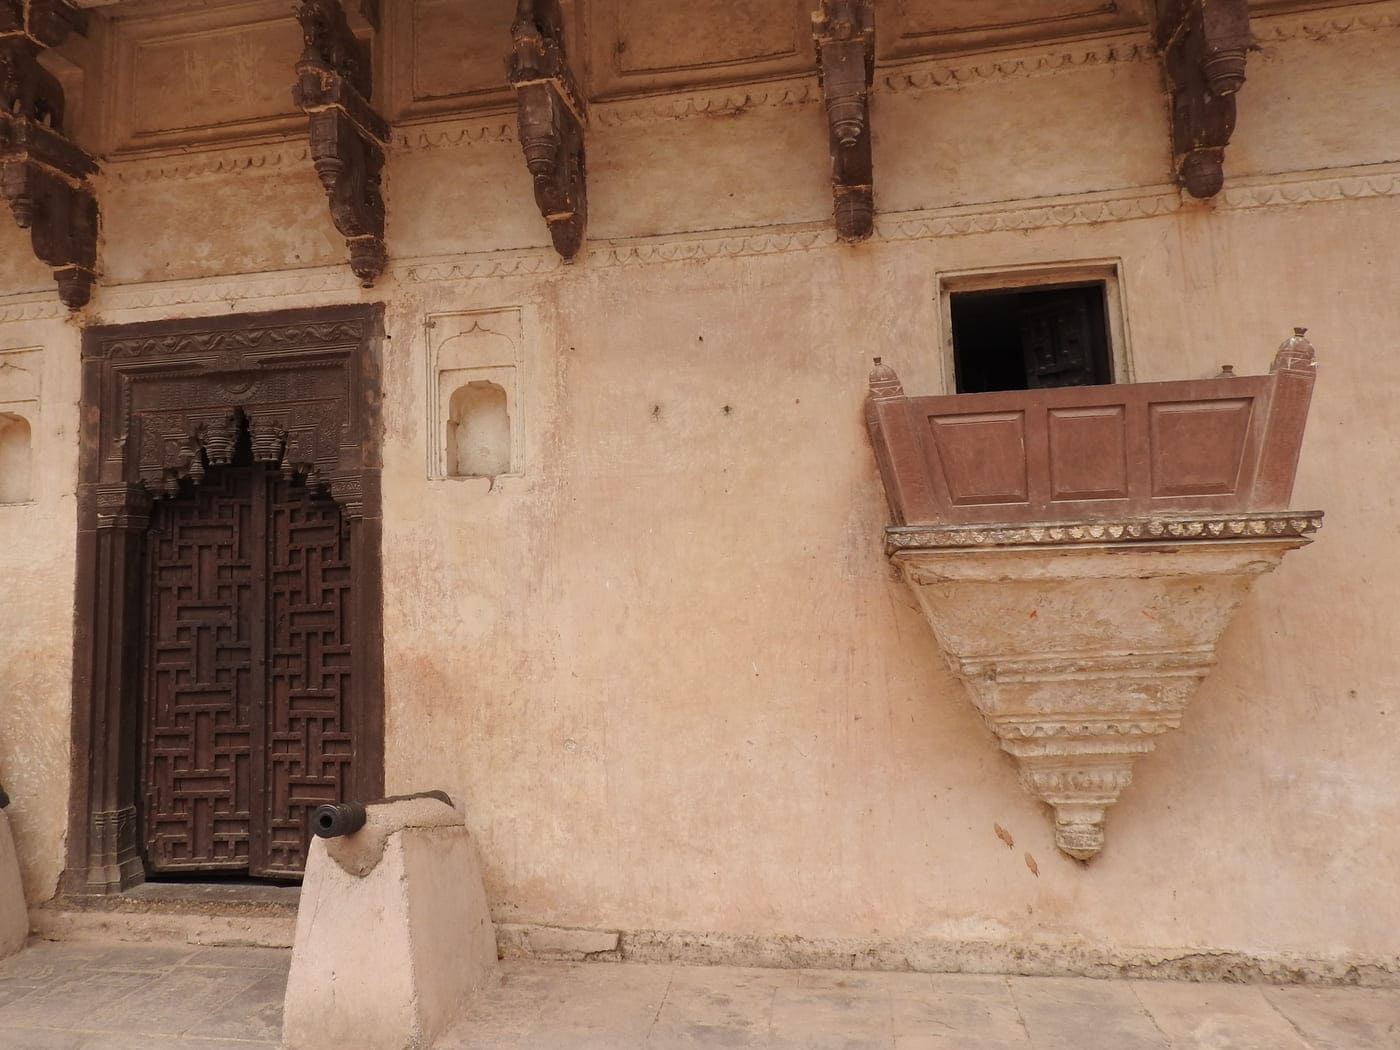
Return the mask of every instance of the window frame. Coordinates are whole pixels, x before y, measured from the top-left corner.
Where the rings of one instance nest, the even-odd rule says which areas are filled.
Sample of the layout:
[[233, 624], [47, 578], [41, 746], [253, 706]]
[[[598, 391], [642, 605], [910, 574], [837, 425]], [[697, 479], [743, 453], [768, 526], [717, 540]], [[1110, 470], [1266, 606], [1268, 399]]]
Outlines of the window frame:
[[1124, 299], [1121, 259], [1111, 258], [981, 268], [938, 272], [937, 277], [940, 329], [938, 343], [939, 375], [943, 394], [957, 393], [956, 359], [953, 342], [952, 297], [956, 293], [996, 291], [1012, 292], [1040, 286], [1099, 283], [1103, 285], [1106, 335], [1114, 385], [1134, 382], [1134, 371]]

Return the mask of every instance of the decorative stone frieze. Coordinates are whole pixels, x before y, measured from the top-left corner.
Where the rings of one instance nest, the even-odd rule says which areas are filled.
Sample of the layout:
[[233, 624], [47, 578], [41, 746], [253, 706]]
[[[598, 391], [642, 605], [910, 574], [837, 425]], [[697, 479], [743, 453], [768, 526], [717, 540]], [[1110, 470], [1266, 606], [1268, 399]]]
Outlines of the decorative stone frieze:
[[1169, 84], [1175, 176], [1192, 196], [1203, 199], [1216, 195], [1224, 185], [1223, 160], [1236, 123], [1236, 95], [1245, 81], [1246, 53], [1252, 43], [1247, 0], [1172, 0], [1162, 5], [1156, 36]]
[[563, 15], [558, 0], [520, 0], [512, 30], [512, 49], [506, 58], [508, 78], [517, 95], [519, 137], [540, 211], [547, 223], [556, 250], [566, 261], [575, 257], [583, 243], [587, 218], [585, 131], [588, 111], [569, 64], [565, 48]]
[[1131, 781], [1133, 764], [1163, 733], [1179, 727], [1188, 701], [1215, 661], [1218, 641], [1257, 577], [1276, 568], [1285, 553], [1306, 545], [1321, 523], [1321, 512], [1287, 510], [1315, 373], [1314, 350], [1297, 328], [1267, 376], [910, 398], [892, 369], [877, 362], [871, 376], [866, 418], [895, 523], [886, 531], [887, 551], [916, 597], [948, 661], [1004, 750], [1016, 759], [1023, 787], [1054, 809], [1056, 845], [1068, 855], [1087, 861], [1103, 848], [1105, 812]]
[[59, 80], [38, 62], [41, 51], [61, 44], [72, 32], [85, 33], [86, 13], [62, 0], [0, 0], [0, 191], [20, 228], [29, 230], [34, 254], [53, 270], [61, 301], [72, 310], [87, 304], [95, 277], [99, 208], [87, 179], [98, 170], [94, 160], [65, 136], [65, 96]]
[[[385, 145], [389, 140], [389, 127], [370, 105], [373, 84], [369, 49], [353, 32], [339, 0], [301, 0], [296, 11], [303, 30], [305, 47], [296, 68], [298, 78], [292, 94], [297, 105], [309, 117], [311, 157], [328, 199], [333, 223], [346, 240], [352, 269], [365, 287], [371, 287], [388, 262], [385, 244], [385, 207], [380, 187]], [[360, 7], [366, 17], [374, 15], [377, 7]]]
[[874, 74], [875, 44], [875, 14], [872, 0], [822, 0], [821, 8], [812, 15], [819, 76], [824, 96], [829, 132], [835, 220], [840, 237], [848, 241], [864, 240], [873, 232], [874, 209], [870, 109], [870, 92]]

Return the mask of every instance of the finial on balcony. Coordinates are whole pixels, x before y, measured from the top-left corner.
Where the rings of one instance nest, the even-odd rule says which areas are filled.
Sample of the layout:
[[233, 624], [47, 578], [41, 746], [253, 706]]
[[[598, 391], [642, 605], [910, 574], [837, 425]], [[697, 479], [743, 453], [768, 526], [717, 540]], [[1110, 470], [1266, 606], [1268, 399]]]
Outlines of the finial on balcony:
[[883, 364], [881, 357], [874, 357], [874, 366], [869, 375], [870, 396], [878, 399], [899, 397], [904, 395], [901, 382], [897, 374], [890, 366]]
[[1310, 341], [1305, 338], [1307, 329], [1303, 327], [1295, 327], [1292, 335], [1281, 344], [1274, 360], [1271, 371], [1309, 371], [1316, 368], [1316, 352]]

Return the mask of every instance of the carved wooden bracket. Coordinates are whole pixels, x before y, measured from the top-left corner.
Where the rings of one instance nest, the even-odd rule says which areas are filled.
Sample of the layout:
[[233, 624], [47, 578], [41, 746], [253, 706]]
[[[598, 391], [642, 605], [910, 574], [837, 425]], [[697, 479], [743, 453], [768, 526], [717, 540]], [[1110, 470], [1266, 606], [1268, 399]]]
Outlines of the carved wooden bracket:
[[869, 99], [874, 70], [875, 25], [873, 0], [821, 0], [822, 8], [812, 14], [820, 80], [824, 95], [829, 129], [836, 226], [842, 239], [859, 242], [873, 231], [873, 172]]
[[565, 49], [563, 16], [558, 0], [519, 0], [512, 31], [513, 47], [506, 60], [508, 78], [517, 95], [519, 136], [533, 182], [537, 204], [549, 227], [554, 247], [568, 261], [576, 255], [584, 241], [587, 213], [585, 147], [586, 108], [569, 66]]
[[1236, 123], [1236, 94], [1245, 81], [1246, 53], [1251, 44], [1247, 0], [1169, 0], [1162, 8], [1157, 34], [1169, 86], [1175, 176], [1192, 196], [1203, 199], [1217, 194], [1223, 185], [1223, 159]]
[[96, 162], [64, 136], [64, 93], [56, 77], [43, 68], [37, 60], [43, 49], [61, 44], [71, 32], [85, 33], [86, 13], [61, 0], [0, 0], [0, 190], [20, 227], [30, 231], [34, 254], [53, 269], [61, 300], [71, 309], [80, 308], [89, 301], [95, 271], [99, 208], [87, 178], [97, 170]]
[[[315, 168], [328, 197], [332, 220], [348, 244], [351, 268], [365, 287], [370, 287], [388, 262], [385, 244], [385, 208], [381, 190], [381, 176], [389, 130], [386, 122], [371, 108], [372, 74], [369, 47], [353, 33], [339, 0], [301, 0], [296, 12], [304, 33], [305, 47], [296, 67], [298, 79], [293, 91], [294, 102], [309, 117], [311, 154]], [[372, 27], [377, 21], [377, 5], [361, 3], [358, 10]]]

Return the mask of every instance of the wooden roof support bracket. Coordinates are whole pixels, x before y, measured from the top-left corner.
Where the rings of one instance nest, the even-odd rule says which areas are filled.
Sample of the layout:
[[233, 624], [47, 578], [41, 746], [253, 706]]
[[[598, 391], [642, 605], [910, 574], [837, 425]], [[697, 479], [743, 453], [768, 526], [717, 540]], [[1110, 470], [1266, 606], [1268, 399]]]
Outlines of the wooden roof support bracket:
[[819, 77], [824, 96], [829, 130], [835, 220], [840, 238], [852, 242], [865, 239], [873, 232], [873, 168], [871, 142], [870, 97], [874, 68], [875, 21], [873, 0], [821, 0], [821, 8], [812, 14]]
[[46, 48], [58, 46], [73, 32], [86, 32], [86, 13], [63, 0], [0, 0], [0, 192], [21, 228], [29, 230], [35, 255], [53, 270], [60, 298], [71, 310], [83, 307], [89, 300], [95, 275], [99, 215], [97, 201], [87, 178], [98, 170], [94, 159], [67, 139], [64, 129], [64, 93], [58, 80], [38, 63], [38, 55]]
[[[370, 49], [352, 30], [340, 0], [300, 0], [296, 13], [303, 30], [305, 47], [296, 67], [297, 81], [293, 89], [294, 102], [309, 118], [312, 162], [328, 197], [332, 221], [346, 240], [352, 269], [365, 287], [370, 287], [388, 264], [385, 243], [385, 209], [381, 188], [384, 149], [389, 137], [389, 126], [372, 107], [372, 73]], [[377, 4], [360, 3], [357, 12], [371, 28], [376, 28]]]
[[574, 259], [584, 241], [587, 217], [585, 134], [587, 109], [568, 62], [564, 36], [564, 22], [559, 0], [519, 0], [512, 30], [512, 48], [506, 57], [507, 77], [517, 95], [519, 136], [539, 208], [547, 223], [555, 249], [565, 261]]
[[1216, 195], [1224, 184], [1223, 161], [1236, 121], [1236, 95], [1245, 80], [1246, 54], [1251, 45], [1247, 0], [1168, 0], [1162, 5], [1157, 37], [1169, 88], [1175, 177], [1193, 197], [1204, 199]]

